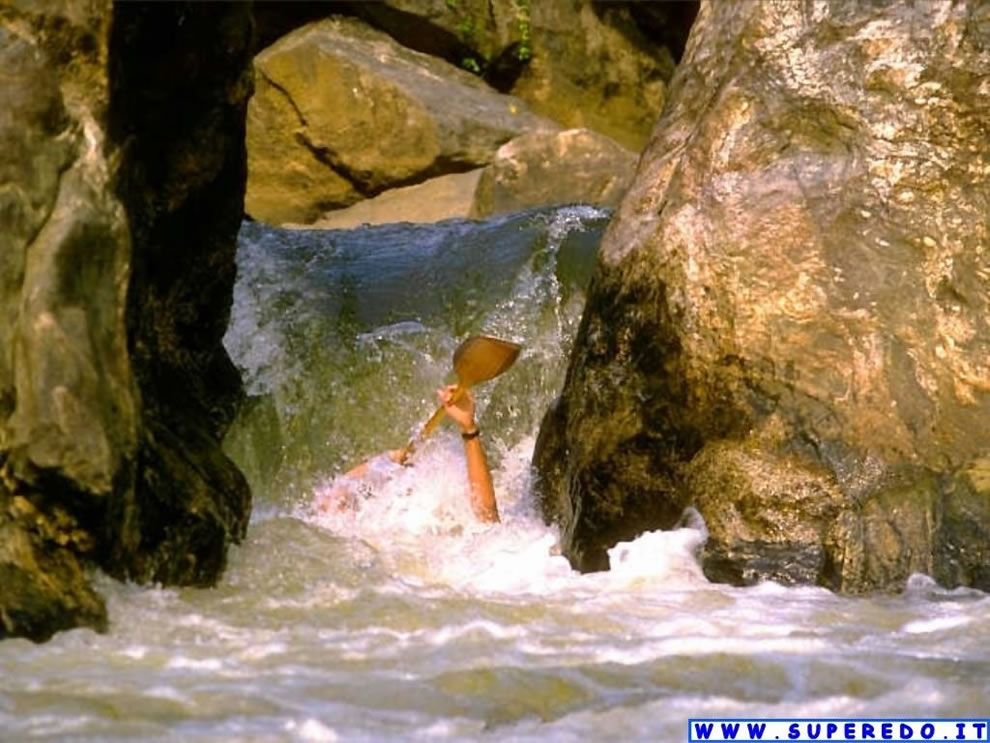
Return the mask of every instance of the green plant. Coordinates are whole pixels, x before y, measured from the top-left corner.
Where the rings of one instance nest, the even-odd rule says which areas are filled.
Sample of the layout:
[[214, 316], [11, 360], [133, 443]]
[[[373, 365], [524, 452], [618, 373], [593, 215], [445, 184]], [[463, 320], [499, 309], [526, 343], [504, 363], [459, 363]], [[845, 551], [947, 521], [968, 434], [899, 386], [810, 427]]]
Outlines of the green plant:
[[516, 51], [516, 56], [519, 61], [528, 61], [532, 55], [532, 46], [530, 12], [530, 0], [514, 0], [515, 11], [515, 18], [520, 37], [519, 45]]
[[457, 26], [457, 31], [467, 39], [470, 39], [476, 31], [476, 27], [475, 20], [470, 17], [466, 17], [459, 22]]

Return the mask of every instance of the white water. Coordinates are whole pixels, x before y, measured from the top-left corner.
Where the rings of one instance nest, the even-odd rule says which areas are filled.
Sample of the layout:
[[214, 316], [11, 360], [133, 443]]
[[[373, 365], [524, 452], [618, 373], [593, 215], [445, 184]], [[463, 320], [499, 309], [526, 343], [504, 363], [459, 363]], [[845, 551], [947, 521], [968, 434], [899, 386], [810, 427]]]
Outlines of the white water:
[[[429, 290], [464, 302], [449, 311], [416, 305], [423, 320], [384, 311], [381, 298], [355, 312], [374, 316], [338, 356], [331, 356], [322, 314], [298, 297], [323, 301], [319, 246], [304, 245], [302, 269], [291, 252], [276, 259], [248, 243], [230, 343], [253, 385], [271, 395], [242, 428], [237, 449], [256, 485], [255, 513], [245, 543], [231, 551], [229, 570], [216, 590], [164, 589], [121, 585], [98, 576], [97, 585], [108, 599], [112, 627], [106, 636], [83, 630], [64, 633], [42, 647], [20, 640], [0, 642], [0, 741], [335, 741], [427, 740], [684, 741], [688, 717], [862, 717], [987, 716], [990, 697], [990, 596], [971, 590], [947, 591], [916, 575], [902, 593], [852, 599], [817, 588], [767, 584], [746, 588], [709, 584], [698, 567], [704, 527], [648, 534], [612, 550], [610, 573], [578, 575], [555, 550], [557, 533], [538, 518], [529, 485], [529, 462], [539, 416], [561, 381], [563, 356], [579, 310], [561, 301], [552, 269], [525, 262], [500, 294], [458, 293], [440, 281]], [[398, 446], [432, 408], [427, 385], [439, 383], [461, 324], [460, 333], [481, 330], [517, 337], [527, 348], [514, 369], [479, 392], [481, 425], [492, 461], [503, 524], [478, 525], [467, 506], [460, 439], [448, 430], [436, 434], [417, 454], [414, 465], [360, 497], [358, 510], [318, 515], [312, 505], [332, 487], [332, 473], [372, 447]], [[497, 245], [523, 230], [512, 221], [490, 239]], [[375, 265], [348, 279], [357, 285], [381, 272]], [[353, 261], [345, 246], [336, 245], [336, 261]], [[556, 255], [553, 217], [549, 253]]]
[[990, 597], [970, 590], [945, 591], [918, 575], [901, 595], [848, 598], [818, 588], [765, 585], [741, 589], [707, 583], [694, 556], [704, 537], [696, 528], [649, 534], [612, 550], [613, 571], [580, 576], [554, 551], [555, 533], [536, 519], [523, 481], [530, 441], [505, 455], [496, 479], [504, 522], [490, 527], [474, 522], [465, 503], [458, 439], [440, 435], [412, 468], [363, 501], [357, 514], [271, 513], [252, 522], [248, 541], [234, 551], [227, 577], [216, 590], [148, 589], [99, 581], [109, 600], [112, 628], [104, 637], [83, 629], [63, 634], [44, 647], [17, 640], [0, 644], [0, 728], [3, 740], [326, 741], [339, 740], [684, 740], [689, 716], [985, 716], [990, 695]]

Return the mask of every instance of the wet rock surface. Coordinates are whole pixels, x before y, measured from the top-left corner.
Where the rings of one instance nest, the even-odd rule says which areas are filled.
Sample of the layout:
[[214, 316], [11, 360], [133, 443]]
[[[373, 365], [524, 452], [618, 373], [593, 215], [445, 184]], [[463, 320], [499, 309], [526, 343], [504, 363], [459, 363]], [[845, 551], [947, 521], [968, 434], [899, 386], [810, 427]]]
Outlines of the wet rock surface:
[[989, 587], [986, 566], [990, 495], [984, 464], [990, 445], [990, 375], [988, 185], [990, 18], [982, 4], [880, 6], [829, 1], [806, 14], [796, 5], [754, 2], [704, 4], [671, 89], [671, 100], [639, 165], [637, 176], [606, 236], [562, 396], [544, 421], [536, 454], [545, 515], [561, 523], [565, 553], [584, 570], [604, 567], [606, 546], [644, 530], [672, 526], [685, 506], [696, 505], [711, 529], [704, 564], [711, 578], [745, 583], [763, 579], [816, 583], [851, 592], [897, 587], [913, 572], [925, 572], [944, 584]]
[[94, 3], [10, 4], [0, 10], [0, 52], [5, 72], [0, 119], [0, 206], [5, 227], [0, 237], [0, 635], [44, 640], [55, 631], [81, 625], [105, 629], [107, 611], [85, 576], [89, 565], [130, 580], [207, 585], [218, 578], [229, 542], [244, 534], [250, 499], [244, 480], [218, 447], [240, 393], [238, 378], [220, 345], [234, 277], [233, 258], [244, 182], [243, 115], [250, 84], [250, 18], [242, 7]]

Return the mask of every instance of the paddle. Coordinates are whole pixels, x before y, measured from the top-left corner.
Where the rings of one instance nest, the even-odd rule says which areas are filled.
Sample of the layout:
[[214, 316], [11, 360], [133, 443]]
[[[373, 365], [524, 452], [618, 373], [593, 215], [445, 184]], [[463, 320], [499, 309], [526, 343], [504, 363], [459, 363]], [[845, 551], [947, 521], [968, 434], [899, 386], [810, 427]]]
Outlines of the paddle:
[[[453, 369], [458, 381], [452, 400], [457, 401], [468, 388], [491, 379], [503, 373], [514, 363], [520, 352], [521, 345], [489, 336], [478, 335], [470, 337], [460, 344], [453, 354]], [[431, 433], [445, 414], [444, 406], [440, 406], [427, 422], [418, 435], [413, 437], [401, 451], [397, 461], [403, 462], [415, 449], [416, 445]]]

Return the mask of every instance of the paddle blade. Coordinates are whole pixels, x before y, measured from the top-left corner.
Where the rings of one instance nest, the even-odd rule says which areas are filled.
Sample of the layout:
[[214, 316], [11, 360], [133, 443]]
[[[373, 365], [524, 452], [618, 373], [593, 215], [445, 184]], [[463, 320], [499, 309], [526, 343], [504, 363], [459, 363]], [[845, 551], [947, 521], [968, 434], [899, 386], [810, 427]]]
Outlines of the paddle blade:
[[453, 355], [453, 364], [454, 370], [462, 387], [470, 387], [498, 376], [512, 366], [521, 351], [521, 345], [492, 337], [479, 335], [470, 337], [460, 344]]
[[[488, 336], [472, 336], [460, 344], [454, 353], [453, 360], [454, 371], [459, 379], [459, 388], [455, 394], [455, 399], [459, 397], [465, 389], [498, 376], [509, 368], [515, 361], [521, 350], [521, 345]], [[414, 452], [418, 442], [426, 438], [435, 428], [446, 412], [441, 405], [426, 423], [419, 435], [410, 440], [402, 452], [403, 460]]]

